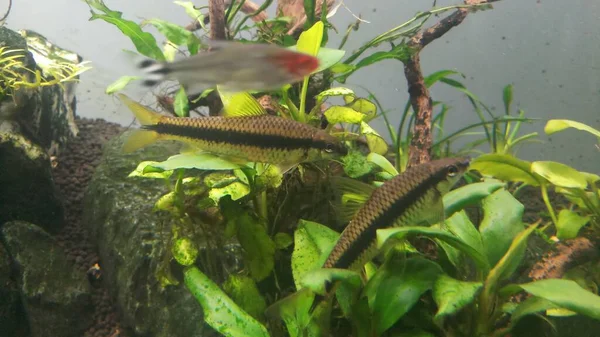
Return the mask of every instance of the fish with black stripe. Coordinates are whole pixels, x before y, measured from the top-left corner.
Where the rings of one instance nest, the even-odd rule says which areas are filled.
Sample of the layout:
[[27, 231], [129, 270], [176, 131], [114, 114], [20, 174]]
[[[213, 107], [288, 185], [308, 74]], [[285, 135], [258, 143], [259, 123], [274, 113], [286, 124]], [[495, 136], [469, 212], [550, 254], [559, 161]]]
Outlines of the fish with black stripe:
[[[324, 130], [286, 118], [269, 115], [248, 93], [239, 93], [229, 96], [223, 95], [225, 110], [224, 115], [197, 118], [189, 117], [184, 118], [162, 115], [132, 100], [124, 94], [119, 94], [119, 97], [135, 115], [142, 126], [127, 139], [123, 147], [124, 152], [131, 152], [160, 140], [173, 140], [181, 142], [195, 150], [209, 152], [223, 157], [233, 162], [252, 162], [273, 164], [281, 167], [290, 166], [303, 162], [311, 162], [347, 154], [347, 149], [341, 140], [329, 134]], [[243, 107], [242, 110], [230, 107]]]
[[[411, 167], [404, 172], [386, 182], [379, 188], [360, 182], [341, 179], [340, 185], [352, 186], [362, 190], [368, 197], [365, 203], [357, 210], [323, 264], [323, 268], [331, 268], [359, 270], [368, 262], [377, 255], [377, 230], [391, 227], [427, 224], [432, 224], [443, 220], [444, 208], [442, 200], [443, 195], [447, 193], [468, 169], [470, 162], [470, 157], [456, 157], [436, 160]], [[317, 295], [312, 305], [311, 312], [330, 295], [334, 292], [335, 284], [327, 283], [325, 296]]]

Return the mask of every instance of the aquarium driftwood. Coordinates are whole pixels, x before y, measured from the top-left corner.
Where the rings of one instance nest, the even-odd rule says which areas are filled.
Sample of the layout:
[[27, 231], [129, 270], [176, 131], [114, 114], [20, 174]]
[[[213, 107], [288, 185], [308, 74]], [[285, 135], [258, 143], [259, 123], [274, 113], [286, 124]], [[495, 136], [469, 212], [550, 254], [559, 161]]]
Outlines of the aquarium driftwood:
[[[416, 165], [430, 160], [432, 143], [433, 143], [431, 130], [432, 122], [432, 112], [433, 106], [430, 94], [425, 84], [420, 62], [420, 51], [431, 42], [441, 37], [451, 29], [461, 24], [471, 9], [465, 8], [459, 8], [458, 10], [429, 28], [421, 31], [414, 36], [408, 43], [408, 47], [412, 50], [412, 56], [404, 61], [404, 71], [408, 86], [408, 90], [412, 107], [415, 112], [415, 120], [413, 130], [413, 136], [411, 140], [409, 166]], [[479, 5], [499, 1], [497, 0], [465, 0], [465, 5]]]
[[558, 278], [562, 278], [568, 270], [580, 264], [596, 259], [600, 255], [594, 244], [587, 237], [578, 237], [576, 238], [559, 243], [544, 255], [542, 259], [533, 265], [528, 275], [529, 278], [534, 281], [545, 279]]

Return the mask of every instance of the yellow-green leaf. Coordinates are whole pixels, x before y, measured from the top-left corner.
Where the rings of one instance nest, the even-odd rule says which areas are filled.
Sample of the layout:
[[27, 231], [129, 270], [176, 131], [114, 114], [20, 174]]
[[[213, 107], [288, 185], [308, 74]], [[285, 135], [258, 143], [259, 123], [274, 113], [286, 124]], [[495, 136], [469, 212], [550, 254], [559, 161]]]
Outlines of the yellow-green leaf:
[[105, 91], [108, 95], [115, 93], [122, 90], [123, 89], [131, 82], [140, 79], [140, 77], [138, 76], [123, 76], [108, 86]]
[[567, 165], [558, 162], [548, 161], [537, 161], [532, 163], [531, 168], [532, 171], [548, 180], [551, 183], [556, 186], [568, 188], [574, 188], [585, 189], [587, 186], [587, 181], [585, 176], [581, 174], [576, 170]]
[[250, 187], [242, 182], [234, 182], [226, 186], [219, 188], [212, 188], [209, 192], [209, 197], [217, 204], [222, 197], [229, 195], [232, 200], [237, 200], [249, 194], [250, 192]]
[[377, 112], [377, 108], [375, 104], [368, 100], [364, 98], [356, 98], [353, 96], [347, 95], [343, 97], [345, 102], [346, 102], [346, 106], [365, 115], [363, 120], [367, 122], [375, 118]]
[[568, 209], [564, 209], [559, 212], [557, 225], [557, 237], [562, 240], [571, 239], [576, 237], [580, 229], [587, 224], [590, 220], [590, 216], [582, 216]]
[[316, 96], [317, 100], [321, 100], [326, 97], [333, 96], [343, 96], [354, 95], [354, 93], [351, 89], [343, 87], [336, 87], [323, 91]]
[[139, 177], [160, 179], [164, 179], [169, 178], [172, 174], [174, 170], [169, 170], [157, 169], [153, 166], [160, 163], [153, 161], [144, 161], [139, 163], [135, 170], [130, 173], [127, 177]]
[[365, 115], [351, 108], [342, 106], [332, 106], [326, 110], [324, 114], [330, 124], [344, 123], [359, 124], [363, 121]]
[[172, 247], [172, 252], [173, 256], [178, 263], [184, 266], [190, 266], [195, 262], [199, 252], [198, 248], [192, 240], [188, 238], [180, 238], [176, 239]]
[[365, 122], [361, 122], [361, 134], [364, 134], [367, 140], [368, 148], [369, 146], [370, 151], [381, 155], [385, 155], [388, 151], [388, 146], [386, 141], [373, 129]]
[[318, 54], [321, 44], [323, 36], [324, 25], [322, 21], [318, 21], [309, 29], [303, 32], [298, 39], [297, 48], [298, 51], [314, 56]]
[[521, 160], [507, 154], [486, 154], [478, 157], [473, 160], [470, 167], [472, 169], [478, 170], [481, 174], [491, 176], [506, 181], [518, 181], [523, 182], [532, 186], [539, 186], [540, 182], [539, 178], [531, 172], [531, 163], [526, 161]]
[[565, 119], [554, 119], [548, 121], [544, 129], [545, 133], [550, 135], [557, 132], [562, 131], [568, 128], [573, 128], [591, 133], [597, 137], [600, 137], [600, 131], [589, 126], [583, 123]]

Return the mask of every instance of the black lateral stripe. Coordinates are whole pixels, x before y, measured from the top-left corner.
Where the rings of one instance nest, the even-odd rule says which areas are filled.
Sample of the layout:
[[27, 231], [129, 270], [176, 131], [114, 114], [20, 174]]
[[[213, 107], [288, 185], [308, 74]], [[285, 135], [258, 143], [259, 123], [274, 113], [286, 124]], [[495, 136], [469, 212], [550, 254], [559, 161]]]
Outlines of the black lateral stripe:
[[426, 179], [408, 193], [397, 199], [378, 217], [373, 220], [361, 233], [358, 238], [351, 242], [345, 253], [341, 255], [332, 268], [347, 269], [357, 260], [363, 251], [369, 247], [376, 238], [376, 232], [378, 229], [387, 228], [411, 206], [415, 202], [423, 198], [429, 189], [433, 188], [441, 181], [445, 178], [445, 171], [441, 170]]
[[209, 142], [219, 142], [237, 145], [245, 145], [268, 149], [294, 150], [312, 148], [325, 149], [327, 145], [326, 142], [309, 138], [292, 138], [281, 135], [274, 135], [254, 134], [243, 132], [228, 131], [212, 128], [204, 128], [196, 126], [189, 126], [166, 124], [160, 123], [155, 125], [144, 126], [145, 129], [149, 129], [158, 132], [158, 133], [191, 138]]

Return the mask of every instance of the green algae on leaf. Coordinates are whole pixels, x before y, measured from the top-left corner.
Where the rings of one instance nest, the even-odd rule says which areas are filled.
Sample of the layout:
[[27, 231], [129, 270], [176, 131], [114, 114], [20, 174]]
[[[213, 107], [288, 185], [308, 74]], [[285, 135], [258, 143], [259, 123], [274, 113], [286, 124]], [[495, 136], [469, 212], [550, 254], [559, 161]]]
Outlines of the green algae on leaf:
[[320, 268], [322, 264], [338, 239], [339, 234], [325, 226], [314, 222], [300, 220], [298, 227], [294, 235], [294, 249], [291, 260], [294, 282], [298, 290], [302, 288], [302, 280], [306, 273], [312, 270]]
[[165, 179], [169, 178], [172, 174], [174, 170], [169, 170], [155, 169], [154, 166], [160, 163], [153, 161], [143, 161], [138, 164], [135, 170], [130, 173], [127, 177], [139, 177], [161, 179]]
[[264, 298], [260, 293], [254, 280], [244, 275], [229, 275], [228, 279], [223, 285], [223, 290], [245, 311], [257, 320], [262, 321], [266, 307], [266, 302]]
[[266, 231], [265, 227], [249, 214], [244, 213], [238, 216], [234, 220], [236, 224], [238, 241], [244, 250], [244, 258], [251, 275], [255, 280], [260, 281], [266, 278], [273, 271], [274, 264], [275, 244]]
[[264, 325], [263, 325], [242, 309], [213, 282], [197, 268], [193, 267], [187, 267], [184, 271], [184, 282], [186, 286], [202, 307], [204, 314], [204, 318], [207, 324], [226, 337], [270, 337], [268, 332]]
[[351, 108], [342, 106], [332, 106], [323, 113], [330, 124], [345, 123], [355, 124], [359, 124], [364, 120], [365, 115]]
[[185, 237], [176, 239], [172, 247], [171, 251], [175, 259], [180, 265], [187, 266], [191, 266], [195, 262], [199, 252], [198, 248], [194, 242], [190, 239]]

